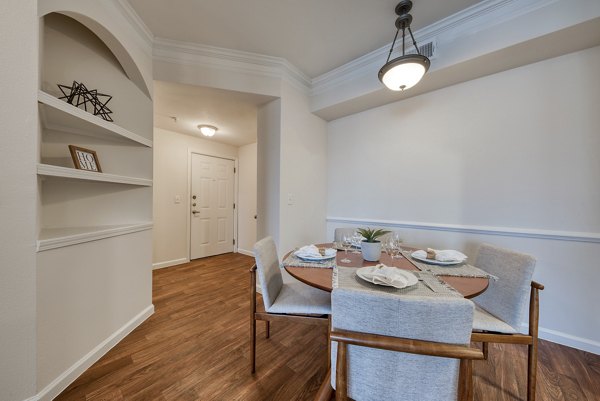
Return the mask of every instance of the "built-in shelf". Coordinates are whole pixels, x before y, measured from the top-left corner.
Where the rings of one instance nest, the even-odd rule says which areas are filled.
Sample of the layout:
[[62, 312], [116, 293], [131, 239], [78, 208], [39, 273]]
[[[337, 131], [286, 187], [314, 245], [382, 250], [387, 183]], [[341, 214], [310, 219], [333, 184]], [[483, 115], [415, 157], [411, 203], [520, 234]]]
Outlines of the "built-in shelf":
[[141, 178], [94, 172], [45, 164], [37, 164], [37, 171], [38, 175], [63, 178], [68, 179], [86, 180], [91, 181], [114, 183], [142, 186], [152, 186], [152, 180]]
[[38, 102], [40, 106], [40, 115], [42, 123], [45, 128], [60, 131], [83, 135], [90, 135], [103, 138], [124, 138], [134, 142], [148, 147], [152, 147], [152, 141], [142, 136], [129, 131], [113, 123], [106, 121], [101, 118], [65, 102], [41, 90], [38, 93]]
[[140, 223], [124, 225], [111, 225], [101, 226], [79, 227], [49, 228], [42, 229], [37, 242], [37, 251], [40, 252], [52, 249], [64, 247], [92, 241], [133, 233], [148, 230], [152, 228], [152, 222]]

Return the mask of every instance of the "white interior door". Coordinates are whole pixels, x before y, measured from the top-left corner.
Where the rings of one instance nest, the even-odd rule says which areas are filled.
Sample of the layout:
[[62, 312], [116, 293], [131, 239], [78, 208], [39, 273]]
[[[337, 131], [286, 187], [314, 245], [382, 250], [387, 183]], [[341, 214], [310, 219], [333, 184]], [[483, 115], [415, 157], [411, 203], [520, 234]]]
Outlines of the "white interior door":
[[229, 252], [233, 251], [234, 204], [233, 196], [234, 190], [234, 161], [220, 158], [196, 154], [192, 154], [190, 214], [191, 223], [190, 250], [190, 259], [195, 259]]

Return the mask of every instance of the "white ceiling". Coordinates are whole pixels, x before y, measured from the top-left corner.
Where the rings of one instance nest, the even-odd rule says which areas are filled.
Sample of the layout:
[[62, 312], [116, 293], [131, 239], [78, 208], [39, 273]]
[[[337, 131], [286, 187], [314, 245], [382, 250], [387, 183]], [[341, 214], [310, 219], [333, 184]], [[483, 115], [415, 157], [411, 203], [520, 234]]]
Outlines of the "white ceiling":
[[[318, 76], [390, 43], [395, 32], [395, 6], [399, 0], [147, 0], [127, 0], [156, 37], [201, 44], [285, 58], [311, 78]], [[154, 126], [190, 135], [200, 136], [197, 124], [210, 124], [219, 127], [219, 132], [211, 140], [237, 146], [256, 142], [256, 114], [258, 105], [268, 102], [271, 97], [163, 82], [154, 82]], [[479, 0], [413, 0], [413, 31], [417, 30], [475, 4]], [[177, 117], [177, 123], [170, 117]]]
[[[235, 146], [241, 146], [256, 142], [257, 128], [257, 110], [258, 106], [272, 100], [272, 97], [210, 88], [158, 81], [154, 81], [154, 126], [164, 129], [191, 135]], [[217, 126], [219, 130], [213, 138], [207, 138], [201, 135], [197, 125], [206, 124]], [[177, 122], [173, 121], [172, 116], [177, 117]]]
[[[203, 44], [285, 58], [311, 78], [320, 75], [391, 42], [395, 31], [394, 23], [395, 19], [394, 9], [398, 0], [173, 0], [128, 0], [134, 9], [156, 37]], [[475, 4], [479, 0], [413, 0], [413, 31], [426, 26]]]

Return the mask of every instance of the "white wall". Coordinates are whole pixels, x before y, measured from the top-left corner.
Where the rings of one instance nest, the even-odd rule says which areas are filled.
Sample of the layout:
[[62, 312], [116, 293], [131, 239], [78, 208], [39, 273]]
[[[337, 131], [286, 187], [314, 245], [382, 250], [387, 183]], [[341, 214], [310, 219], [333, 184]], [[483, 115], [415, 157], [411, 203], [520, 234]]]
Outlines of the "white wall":
[[[233, 159], [237, 159], [238, 151], [235, 147], [154, 127], [154, 159], [153, 206], [154, 214], [153, 261], [154, 267], [165, 267], [189, 261], [188, 239], [187, 228], [190, 212], [188, 190], [188, 160], [190, 151], [203, 154]], [[175, 198], [178, 194], [182, 202], [176, 205]]]
[[296, 247], [311, 243], [319, 243], [325, 240], [326, 226], [327, 172], [327, 123], [311, 113], [308, 96], [286, 82], [282, 82], [280, 158], [280, 255]]
[[0, 45], [3, 60], [0, 64], [0, 85], [2, 92], [0, 99], [0, 120], [2, 124], [2, 140], [0, 144], [0, 219], [2, 225], [0, 235], [0, 399], [8, 401], [25, 399], [35, 394], [36, 376], [35, 340], [36, 308], [35, 242], [37, 183], [35, 168], [37, 153], [37, 114], [36, 101], [37, 93], [38, 35], [37, 0], [8, 0], [0, 2]]
[[257, 143], [253, 143], [238, 148], [238, 237], [238, 252], [251, 255], [253, 246], [257, 239], [256, 235], [257, 221], [254, 216], [257, 215]]
[[587, 312], [590, 306], [600, 303], [600, 294], [591, 287], [600, 277], [597, 260], [600, 255], [600, 87], [600, 48], [596, 47], [464, 83], [336, 120], [329, 124], [328, 193], [328, 228], [330, 236], [334, 227], [346, 223], [350, 225], [386, 224], [392, 227], [400, 227], [407, 241], [416, 245], [465, 249], [472, 257], [478, 243], [485, 242], [506, 246], [537, 256], [538, 264], [534, 278], [547, 286], [541, 297], [541, 319], [542, 337], [600, 353], [600, 318]]
[[281, 99], [277, 99], [266, 104], [259, 108], [257, 118], [257, 210], [258, 214], [257, 225], [257, 239], [261, 239], [267, 236], [272, 236], [278, 244], [279, 240], [280, 220], [280, 165], [281, 161], [280, 150], [281, 122]]

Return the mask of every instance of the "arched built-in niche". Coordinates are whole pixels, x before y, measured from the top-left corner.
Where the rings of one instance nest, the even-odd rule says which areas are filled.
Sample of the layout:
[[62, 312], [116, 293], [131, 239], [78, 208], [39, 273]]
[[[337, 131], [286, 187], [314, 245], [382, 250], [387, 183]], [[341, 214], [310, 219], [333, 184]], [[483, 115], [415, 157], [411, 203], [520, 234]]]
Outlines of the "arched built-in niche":
[[[135, 59], [108, 29], [92, 18], [72, 11], [42, 13], [40, 21], [40, 84], [38, 95], [40, 130], [38, 174], [39, 180], [37, 262], [37, 368], [38, 390], [44, 399], [54, 397], [122, 337], [152, 313], [151, 287], [152, 227], [152, 104], [149, 88]], [[114, 111], [112, 123], [62, 100], [56, 83], [70, 85], [73, 80], [84, 83], [90, 89], [96, 89], [114, 96], [108, 106]], [[75, 168], [69, 149], [69, 144], [96, 151], [103, 172], [87, 171]], [[82, 0], [48, 1], [48, 3], [61, 3], [63, 10], [83, 4], [90, 9], [108, 7], [110, 2]]]

